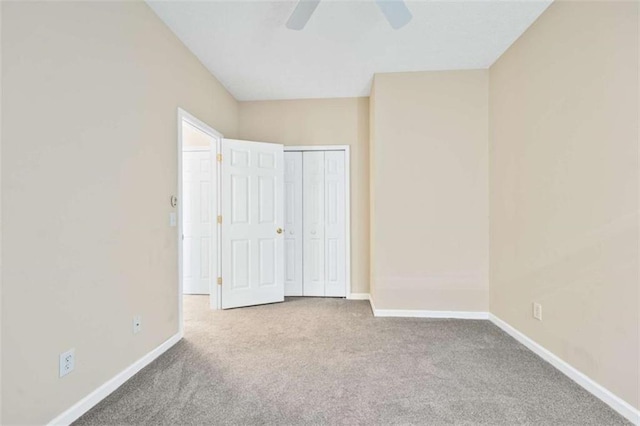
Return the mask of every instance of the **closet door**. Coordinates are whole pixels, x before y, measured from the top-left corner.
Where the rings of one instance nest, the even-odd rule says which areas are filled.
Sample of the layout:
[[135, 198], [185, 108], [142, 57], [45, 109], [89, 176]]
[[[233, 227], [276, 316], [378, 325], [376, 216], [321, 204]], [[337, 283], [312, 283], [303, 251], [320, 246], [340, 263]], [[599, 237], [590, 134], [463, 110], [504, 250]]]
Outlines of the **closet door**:
[[302, 152], [284, 152], [285, 169], [284, 174], [284, 235], [284, 292], [285, 296], [303, 296], [303, 202], [302, 198], [303, 192], [303, 161]]
[[303, 237], [304, 278], [303, 283], [303, 296], [325, 296], [325, 174], [325, 152], [319, 151], [303, 152], [303, 226], [304, 230]]
[[324, 161], [325, 203], [325, 296], [332, 297], [346, 297], [345, 291], [346, 279], [346, 232], [345, 214], [346, 210], [345, 187], [345, 151], [326, 151]]

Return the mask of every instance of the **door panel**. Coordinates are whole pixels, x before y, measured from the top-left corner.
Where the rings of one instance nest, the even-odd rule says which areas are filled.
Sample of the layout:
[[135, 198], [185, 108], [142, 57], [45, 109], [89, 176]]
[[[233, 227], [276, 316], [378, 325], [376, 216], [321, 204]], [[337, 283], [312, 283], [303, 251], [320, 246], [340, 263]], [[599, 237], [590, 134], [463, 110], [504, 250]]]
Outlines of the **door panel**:
[[302, 152], [284, 152], [285, 167], [284, 178], [285, 191], [284, 196], [285, 205], [284, 214], [285, 249], [285, 296], [303, 296], [303, 290], [303, 197], [303, 180], [302, 171], [303, 165]]
[[214, 234], [213, 217], [213, 194], [214, 180], [212, 172], [212, 164], [213, 160], [210, 151], [183, 151], [183, 195], [184, 199], [183, 210], [183, 294], [209, 294], [211, 281], [213, 277], [212, 271], [213, 261], [213, 248], [212, 243]]
[[284, 188], [283, 184], [284, 162], [282, 145], [225, 139], [222, 142], [222, 175], [221, 188], [222, 220], [222, 302], [222, 309], [284, 301], [284, 241], [283, 234], [276, 231], [283, 226], [284, 203], [283, 198]]
[[324, 180], [325, 164], [325, 152], [319, 151], [311, 151], [303, 153], [303, 219], [304, 237], [303, 248], [304, 265], [303, 296], [325, 296], [325, 184]]
[[258, 205], [259, 211], [259, 223], [275, 223], [275, 189], [276, 182], [275, 177], [269, 176], [266, 177], [262, 176], [258, 178], [259, 184], [258, 191], [259, 189], [259, 201]]
[[261, 239], [259, 242], [259, 286], [271, 286], [275, 285], [276, 260], [275, 255], [275, 243], [273, 239]]
[[345, 214], [346, 210], [345, 187], [345, 151], [326, 151], [325, 156], [325, 205], [326, 217], [325, 221], [326, 263], [325, 297], [345, 297], [346, 275], [346, 232]]

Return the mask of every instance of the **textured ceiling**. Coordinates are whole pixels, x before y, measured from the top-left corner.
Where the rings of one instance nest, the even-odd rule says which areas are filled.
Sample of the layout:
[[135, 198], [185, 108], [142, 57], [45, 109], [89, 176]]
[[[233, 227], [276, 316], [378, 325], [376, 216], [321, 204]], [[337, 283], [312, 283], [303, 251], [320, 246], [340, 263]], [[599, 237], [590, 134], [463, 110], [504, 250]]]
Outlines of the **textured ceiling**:
[[373, 0], [351, 1], [322, 0], [305, 28], [301, 31], [287, 30], [285, 23], [296, 5], [296, 1], [148, 1], [149, 5], [183, 42], [238, 100], [290, 99], [368, 96], [373, 74], [386, 72], [474, 69], [487, 68], [534, 22], [552, 0], [479, 0], [457, 1], [450, 0], [406, 2], [413, 15], [413, 20], [403, 28], [393, 31]]

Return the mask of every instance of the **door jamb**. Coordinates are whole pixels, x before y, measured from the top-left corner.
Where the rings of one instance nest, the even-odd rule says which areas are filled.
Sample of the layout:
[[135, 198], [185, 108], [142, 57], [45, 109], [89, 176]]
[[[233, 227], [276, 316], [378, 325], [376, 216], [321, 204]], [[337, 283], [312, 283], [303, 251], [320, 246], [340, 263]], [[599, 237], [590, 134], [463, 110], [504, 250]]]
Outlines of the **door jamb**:
[[284, 145], [284, 152], [291, 151], [345, 151], [345, 228], [345, 251], [346, 255], [345, 272], [345, 298], [351, 299], [352, 295], [351, 286], [351, 222], [350, 169], [350, 145], [295, 146], [288, 146]]
[[[183, 319], [183, 248], [182, 239], [183, 231], [182, 218], [183, 214], [182, 191], [182, 171], [183, 167], [182, 162], [183, 142], [182, 138], [183, 122], [186, 122], [201, 131], [212, 137], [212, 142], [209, 149], [213, 166], [212, 173], [216, 173], [217, 185], [215, 196], [215, 205], [216, 217], [219, 213], [219, 168], [216, 159], [218, 153], [219, 153], [221, 141], [224, 136], [219, 132], [181, 108], [177, 108], [177, 115], [177, 196], [178, 200], [177, 205], [177, 231], [178, 253], [178, 308], [179, 330], [180, 335], [183, 335], [184, 326]], [[211, 309], [219, 309], [220, 300], [219, 287], [212, 278], [210, 284], [210, 305]], [[215, 229], [215, 239], [218, 247], [216, 251], [219, 259], [220, 231], [218, 223]], [[216, 277], [219, 273], [220, 263], [218, 258], [216, 262]], [[185, 150], [199, 150], [189, 148]]]

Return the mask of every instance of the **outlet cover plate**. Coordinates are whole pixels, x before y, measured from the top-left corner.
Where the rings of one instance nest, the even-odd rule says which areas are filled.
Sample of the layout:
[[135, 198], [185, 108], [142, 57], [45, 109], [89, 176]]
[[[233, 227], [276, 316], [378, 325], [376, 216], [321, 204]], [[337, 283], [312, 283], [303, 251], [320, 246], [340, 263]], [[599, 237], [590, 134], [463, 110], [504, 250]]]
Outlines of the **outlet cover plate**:
[[59, 355], [59, 377], [63, 377], [73, 371], [75, 367], [75, 349], [71, 349]]
[[135, 334], [139, 333], [142, 329], [142, 316], [140, 315], [135, 315], [133, 319], [133, 333]]

